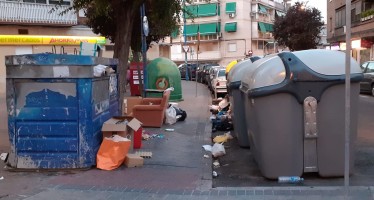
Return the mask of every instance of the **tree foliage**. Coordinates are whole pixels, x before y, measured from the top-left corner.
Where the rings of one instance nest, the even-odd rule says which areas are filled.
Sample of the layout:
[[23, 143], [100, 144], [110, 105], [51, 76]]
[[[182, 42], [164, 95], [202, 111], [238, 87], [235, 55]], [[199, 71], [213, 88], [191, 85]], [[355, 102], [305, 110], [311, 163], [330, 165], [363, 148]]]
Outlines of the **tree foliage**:
[[321, 12], [315, 8], [305, 7], [304, 3], [296, 2], [287, 12], [285, 16], [275, 18], [274, 29], [274, 37], [278, 44], [287, 46], [291, 51], [300, 50], [311, 49], [316, 48], [320, 40], [320, 32], [324, 23], [322, 20]]
[[144, 2], [146, 6], [146, 12], [150, 29], [149, 35], [147, 38], [148, 47], [151, 42], [157, 42], [171, 34], [171, 32], [177, 28], [180, 20], [179, 14], [182, 10], [182, 0], [74, 0], [72, 8], [76, 10], [85, 9], [87, 19], [87, 25], [92, 28], [93, 32], [109, 38], [114, 44], [114, 58], [118, 58], [120, 62], [118, 68], [120, 86], [119, 84], [121, 99], [122, 99], [125, 91], [124, 86], [126, 83], [126, 72], [128, 67], [127, 65], [129, 57], [130, 45], [134, 52], [139, 52], [141, 48], [141, 30], [140, 7]]

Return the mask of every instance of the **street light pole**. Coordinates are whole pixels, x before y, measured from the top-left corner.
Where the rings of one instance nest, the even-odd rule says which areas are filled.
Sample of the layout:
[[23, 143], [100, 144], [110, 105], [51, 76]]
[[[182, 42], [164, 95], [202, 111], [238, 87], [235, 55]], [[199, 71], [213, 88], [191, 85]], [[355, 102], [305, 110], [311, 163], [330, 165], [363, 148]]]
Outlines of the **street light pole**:
[[[145, 4], [143, 3], [140, 9], [141, 15], [141, 37], [142, 49], [143, 67], [143, 90], [143, 94], [144, 98], [146, 96], [147, 82], [148, 82], [147, 73], [146, 66], [147, 68], [147, 61], [146, 54], [147, 48], [146, 37], [148, 36], [149, 32], [149, 27], [147, 18], [145, 12]], [[141, 73], [137, 75], [139, 75], [139, 79], [141, 82]]]
[[[183, 0], [183, 19], [184, 25], [183, 29], [184, 39], [184, 46], [188, 45], [187, 44], [187, 40], [186, 42], [187, 39], [186, 30], [186, 14], [185, 10], [186, 12], [185, 0]], [[188, 71], [187, 60], [187, 51], [184, 47], [185, 55], [185, 67], [186, 71], [185, 78], [187, 82], [189, 79]]]

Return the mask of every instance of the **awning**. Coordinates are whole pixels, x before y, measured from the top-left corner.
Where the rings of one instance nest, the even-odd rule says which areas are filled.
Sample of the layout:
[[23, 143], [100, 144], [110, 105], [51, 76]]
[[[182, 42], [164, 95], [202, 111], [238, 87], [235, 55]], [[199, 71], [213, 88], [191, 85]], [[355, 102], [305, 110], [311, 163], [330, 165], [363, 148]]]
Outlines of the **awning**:
[[258, 22], [259, 28], [260, 31], [264, 33], [267, 32], [271, 32], [275, 31], [273, 29], [273, 24], [269, 24], [261, 22]]
[[258, 25], [261, 32], [266, 33], [267, 32], [266, 29], [265, 24], [261, 22], [258, 22]]
[[237, 22], [233, 22], [229, 23], [226, 23], [225, 26], [225, 31], [228, 32], [236, 32], [237, 28]]
[[186, 6], [185, 9], [186, 13], [186, 17], [187, 19], [192, 18], [196, 18], [198, 15], [198, 6], [196, 5], [189, 5], [191, 6]]
[[260, 4], [258, 4], [259, 8], [259, 12], [263, 13], [267, 13], [267, 11], [266, 7]]
[[179, 34], [179, 29], [178, 28], [176, 29], [171, 33], [171, 37], [173, 38], [177, 38], [177, 37]]
[[273, 24], [266, 24], [265, 22], [265, 25], [268, 33], [269, 32], [273, 32], [274, 31], [273, 26]]
[[197, 34], [199, 25], [195, 24], [190, 24], [192, 25], [186, 25], [184, 30], [184, 34], [186, 34], [186, 36], [196, 36]]
[[227, 2], [226, 5], [226, 13], [236, 13], [236, 2]]
[[198, 7], [198, 16], [201, 17], [212, 16], [216, 16], [217, 14], [217, 4], [200, 4]]
[[199, 29], [200, 35], [212, 35], [217, 34], [218, 30], [217, 32], [217, 23], [210, 23], [206, 24], [201, 24], [199, 25]]
[[285, 13], [281, 12], [277, 10], [276, 11], [277, 16], [282, 17], [280, 16], [285, 16]]

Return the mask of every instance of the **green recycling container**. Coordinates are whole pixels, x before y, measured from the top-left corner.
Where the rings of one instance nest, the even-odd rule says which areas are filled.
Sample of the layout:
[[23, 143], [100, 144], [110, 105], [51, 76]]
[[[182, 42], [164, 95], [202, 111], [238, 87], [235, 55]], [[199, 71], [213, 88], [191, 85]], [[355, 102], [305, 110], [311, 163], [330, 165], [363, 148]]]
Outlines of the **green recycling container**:
[[[175, 63], [169, 59], [163, 57], [159, 57], [151, 61], [146, 67], [147, 71], [147, 89], [153, 89], [164, 90], [171, 87], [175, 89], [171, 93], [170, 97], [170, 101], [182, 101], [182, 95], [181, 78], [180, 73]], [[161, 94], [150, 93], [147, 97], [161, 97]]]

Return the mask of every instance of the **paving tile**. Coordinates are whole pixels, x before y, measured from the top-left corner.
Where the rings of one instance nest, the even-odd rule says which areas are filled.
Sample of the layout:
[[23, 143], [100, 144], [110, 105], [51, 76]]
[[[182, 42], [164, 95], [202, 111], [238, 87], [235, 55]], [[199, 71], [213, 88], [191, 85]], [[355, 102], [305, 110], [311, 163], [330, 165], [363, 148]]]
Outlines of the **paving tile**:
[[235, 190], [229, 190], [228, 192], [228, 196], [236, 196], [237, 195], [237, 191]]
[[219, 190], [219, 196], [228, 196], [228, 191], [226, 190]]

